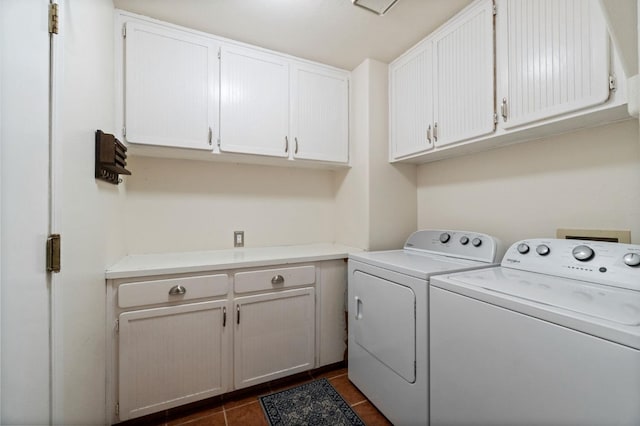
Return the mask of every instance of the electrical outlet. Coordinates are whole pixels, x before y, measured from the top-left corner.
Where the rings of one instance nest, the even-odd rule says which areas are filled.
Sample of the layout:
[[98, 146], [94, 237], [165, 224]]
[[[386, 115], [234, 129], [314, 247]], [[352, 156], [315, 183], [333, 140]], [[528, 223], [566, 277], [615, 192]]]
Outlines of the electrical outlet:
[[234, 231], [234, 247], [244, 247], [244, 231]]

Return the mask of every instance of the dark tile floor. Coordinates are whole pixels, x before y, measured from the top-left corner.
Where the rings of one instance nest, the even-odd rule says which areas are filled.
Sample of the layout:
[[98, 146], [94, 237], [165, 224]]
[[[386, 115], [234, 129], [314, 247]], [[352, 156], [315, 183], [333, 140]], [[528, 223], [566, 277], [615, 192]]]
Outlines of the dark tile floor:
[[149, 416], [127, 424], [162, 426], [227, 426], [268, 425], [259, 402], [258, 397], [289, 388], [319, 378], [327, 378], [332, 385], [365, 423], [370, 426], [392, 425], [348, 379], [347, 370], [343, 365], [336, 365], [331, 368], [302, 373], [294, 376], [243, 391], [239, 391], [210, 400], [205, 404], [183, 409], [172, 410], [159, 415]]

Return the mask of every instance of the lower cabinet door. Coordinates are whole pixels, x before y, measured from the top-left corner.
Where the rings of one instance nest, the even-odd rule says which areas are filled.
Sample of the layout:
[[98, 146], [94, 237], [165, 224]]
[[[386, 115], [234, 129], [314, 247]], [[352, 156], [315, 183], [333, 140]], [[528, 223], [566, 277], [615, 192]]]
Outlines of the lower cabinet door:
[[235, 298], [234, 304], [235, 314], [234, 357], [235, 388], [237, 389], [261, 383], [311, 369], [314, 365], [315, 325], [314, 288], [303, 288]]
[[119, 317], [119, 420], [126, 420], [224, 393], [229, 389], [228, 379], [231, 316], [227, 324], [227, 300], [223, 300], [141, 310], [122, 313]]

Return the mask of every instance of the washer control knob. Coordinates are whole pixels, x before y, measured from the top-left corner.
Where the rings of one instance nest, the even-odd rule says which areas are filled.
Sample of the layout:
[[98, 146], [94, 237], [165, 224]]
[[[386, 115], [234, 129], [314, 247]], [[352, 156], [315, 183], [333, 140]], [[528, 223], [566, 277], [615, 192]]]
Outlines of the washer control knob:
[[459, 241], [463, 245], [467, 245], [469, 242], [469, 238], [465, 236], [462, 236]]
[[536, 246], [536, 252], [541, 256], [546, 256], [550, 253], [550, 249], [547, 245], [543, 244]]
[[589, 247], [585, 245], [578, 245], [580, 246], [576, 246], [573, 250], [572, 253], [575, 259], [583, 262], [588, 261], [593, 258], [594, 254], [594, 251]]
[[624, 255], [623, 260], [626, 265], [633, 267], [640, 265], [640, 255], [636, 253], [628, 253]]
[[524, 243], [522, 243], [517, 246], [517, 250], [520, 254], [524, 254], [528, 253], [530, 249], [528, 245]]
[[445, 232], [440, 235], [439, 239], [441, 243], [447, 243], [450, 239], [450, 234], [449, 234]]
[[478, 247], [482, 245], [482, 240], [479, 238], [475, 238], [472, 240], [472, 244], [474, 247]]

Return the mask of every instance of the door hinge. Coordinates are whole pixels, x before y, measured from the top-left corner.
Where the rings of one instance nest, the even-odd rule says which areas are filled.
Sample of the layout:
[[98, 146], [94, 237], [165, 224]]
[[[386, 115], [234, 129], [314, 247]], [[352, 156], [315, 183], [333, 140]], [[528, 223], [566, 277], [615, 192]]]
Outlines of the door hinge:
[[47, 272], [54, 272], [58, 273], [61, 269], [61, 238], [60, 234], [52, 234], [47, 238], [46, 247], [46, 266]]
[[58, 3], [49, 3], [49, 34], [58, 34], [59, 30], [59, 24]]
[[120, 410], [119, 403], [116, 403], [115, 409], [115, 413], [118, 417], [119, 415]]
[[616, 90], [616, 79], [614, 75], [610, 75], [609, 78], [609, 90], [614, 91]]
[[126, 24], [123, 24], [122, 30], [122, 34], [123, 38], [126, 38]]

